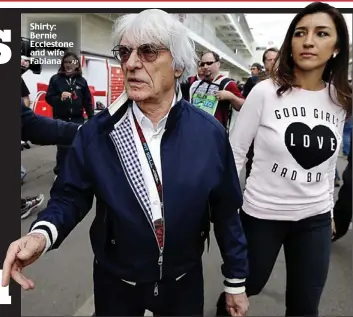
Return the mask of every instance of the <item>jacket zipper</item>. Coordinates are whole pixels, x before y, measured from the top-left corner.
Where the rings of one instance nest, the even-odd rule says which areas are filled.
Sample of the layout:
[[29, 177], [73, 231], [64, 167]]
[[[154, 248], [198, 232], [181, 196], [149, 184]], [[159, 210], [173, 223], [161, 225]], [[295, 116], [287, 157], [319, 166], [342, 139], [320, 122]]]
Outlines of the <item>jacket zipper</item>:
[[[163, 205], [160, 207], [163, 208], [163, 246], [164, 247], [160, 248], [160, 252], [158, 262], [158, 264], [160, 268], [160, 280], [162, 279], [163, 275], [163, 253], [165, 246], [165, 237], [166, 227], [164, 204], [164, 187], [162, 184], [162, 197]], [[158, 282], [155, 282], [154, 291], [154, 296], [158, 296]], [[165, 137], [165, 133], [164, 133], [161, 140], [160, 150], [161, 150], [162, 145], [164, 137]], [[158, 245], [159, 247], [158, 240], [156, 234], [155, 235]], [[178, 90], [176, 93], [177, 97], [178, 95]], [[161, 169], [163, 169], [162, 167], [162, 163], [161, 165]], [[153, 231], [155, 232], [154, 228]], [[159, 152], [162, 153], [162, 151]]]
[[[162, 207], [163, 207], [163, 247], [161, 248], [160, 249], [159, 244], [157, 236], [155, 232], [155, 229], [150, 218], [146, 213], [145, 210], [137, 196], [137, 198], [137, 199], [147, 219], [154, 234], [159, 250], [158, 264], [160, 273], [160, 280], [162, 279], [163, 275], [163, 255], [165, 240], [165, 226], [164, 207], [164, 203]], [[115, 139], [111, 137], [112, 141], [116, 148], [121, 165], [122, 165], [125, 176], [127, 179], [131, 189], [132, 189], [136, 197], [137, 195], [138, 196], [135, 192], [134, 188], [128, 176], [123, 163], [118, 147], [114, 140]], [[158, 282], [155, 282], [154, 289], [154, 296], [158, 296], [159, 293]], [[162, 192], [163, 202], [164, 200], [163, 189], [163, 185], [162, 187]], [[163, 136], [162, 139], [163, 141]]]
[[[160, 252], [159, 256], [158, 263], [160, 270], [160, 280], [162, 280], [163, 274], [163, 253], [165, 245], [165, 234], [166, 230], [165, 219], [164, 198], [164, 187], [162, 184], [162, 197], [163, 205], [161, 205], [161, 207], [163, 210], [163, 246], [164, 247], [160, 248]], [[155, 283], [154, 292], [154, 296], [158, 296], [158, 282]], [[161, 141], [161, 145], [163, 140], [164, 135], [163, 135]], [[161, 168], [162, 170], [162, 166], [161, 164]]]
[[[163, 271], [162, 267], [163, 265], [163, 248], [164, 247], [160, 248], [159, 258], [158, 259], [158, 263], [160, 270], [160, 280], [162, 279]], [[155, 282], [154, 291], [154, 296], [158, 296], [159, 292], [158, 291], [158, 282]], [[164, 237], [163, 238], [164, 240]]]

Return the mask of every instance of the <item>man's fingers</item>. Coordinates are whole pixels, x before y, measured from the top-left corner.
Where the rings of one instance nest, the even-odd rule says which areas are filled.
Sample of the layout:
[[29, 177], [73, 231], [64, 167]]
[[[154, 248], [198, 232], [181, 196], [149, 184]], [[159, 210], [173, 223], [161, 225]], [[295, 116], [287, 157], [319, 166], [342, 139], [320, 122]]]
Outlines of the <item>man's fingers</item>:
[[248, 309], [244, 307], [240, 307], [238, 310], [238, 316], [246, 316], [247, 310]]
[[25, 277], [19, 270], [13, 269], [11, 272], [11, 277], [19, 284], [20, 284], [22, 288], [26, 290], [33, 289], [34, 287], [34, 283], [30, 280]]
[[238, 305], [233, 306], [235, 307], [228, 305], [226, 305], [227, 310], [231, 316], [246, 316], [247, 311], [247, 307], [243, 307]]
[[2, 281], [2, 286], [5, 287], [9, 285], [11, 275], [11, 271], [16, 259], [16, 255], [18, 251], [18, 246], [14, 244], [11, 244], [7, 252], [7, 254], [3, 264]]
[[237, 312], [233, 307], [229, 307], [229, 312], [231, 316], [238, 316]]
[[22, 268], [27, 265], [33, 262], [33, 259], [35, 259], [35, 255], [40, 252], [41, 246], [38, 239], [34, 237], [26, 237], [25, 239], [19, 240], [11, 244], [7, 252], [7, 254], [3, 264], [2, 281], [2, 286], [5, 287], [9, 285], [11, 277], [26, 290], [34, 288], [34, 284], [31, 280], [26, 278], [21, 272]]

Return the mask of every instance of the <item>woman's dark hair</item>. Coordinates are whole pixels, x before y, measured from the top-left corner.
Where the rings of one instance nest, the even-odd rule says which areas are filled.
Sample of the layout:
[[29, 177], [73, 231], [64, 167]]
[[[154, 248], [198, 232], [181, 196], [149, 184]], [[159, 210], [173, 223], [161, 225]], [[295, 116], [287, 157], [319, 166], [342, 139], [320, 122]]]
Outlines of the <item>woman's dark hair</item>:
[[[349, 45], [349, 35], [345, 19], [339, 10], [325, 3], [319, 2], [314, 2], [307, 6], [298, 13], [293, 20], [290, 25], [281, 48], [275, 61], [271, 74], [272, 79], [281, 87], [277, 91], [277, 95], [279, 96], [296, 86], [294, 83], [295, 78], [294, 73], [294, 62], [292, 56], [292, 46], [291, 48], [292, 39], [296, 26], [301, 19], [308, 15], [318, 13], [325, 13], [329, 15], [333, 21], [335, 25], [337, 33], [337, 40], [336, 47], [340, 50], [335, 58], [331, 57], [327, 63], [323, 73], [322, 80], [329, 83], [329, 94], [332, 101], [339, 106], [343, 107], [350, 116], [352, 108], [352, 90], [348, 83]], [[337, 95], [334, 99], [331, 94], [331, 83], [336, 89]]]
[[82, 70], [80, 60], [76, 54], [72, 52], [66, 52], [63, 57], [61, 63], [59, 70], [59, 73], [65, 73], [65, 69], [64, 64], [65, 59], [69, 57], [73, 57], [76, 61], [77, 60], [75, 71], [75, 74], [82, 75]]

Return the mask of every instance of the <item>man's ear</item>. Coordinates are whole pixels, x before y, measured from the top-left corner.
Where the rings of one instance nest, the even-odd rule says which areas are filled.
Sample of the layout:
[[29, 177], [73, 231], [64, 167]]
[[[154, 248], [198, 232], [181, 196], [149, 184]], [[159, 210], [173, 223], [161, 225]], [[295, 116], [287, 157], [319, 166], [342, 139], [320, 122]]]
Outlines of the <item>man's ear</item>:
[[174, 73], [176, 78], [180, 78], [182, 75], [184, 71], [184, 69], [182, 70], [175, 70]]

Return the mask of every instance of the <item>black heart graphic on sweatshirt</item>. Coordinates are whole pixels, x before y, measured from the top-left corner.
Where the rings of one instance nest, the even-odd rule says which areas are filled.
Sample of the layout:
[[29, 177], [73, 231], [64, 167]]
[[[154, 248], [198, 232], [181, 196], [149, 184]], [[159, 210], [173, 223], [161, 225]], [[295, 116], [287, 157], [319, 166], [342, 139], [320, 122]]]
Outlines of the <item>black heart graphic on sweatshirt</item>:
[[298, 123], [293, 123], [288, 126], [285, 133], [285, 143], [288, 150], [299, 165], [306, 170], [308, 170], [321, 164], [330, 158], [335, 152], [337, 148], [337, 140], [333, 132], [328, 127], [321, 125], [316, 126], [312, 129], [305, 124], [297, 122]]

